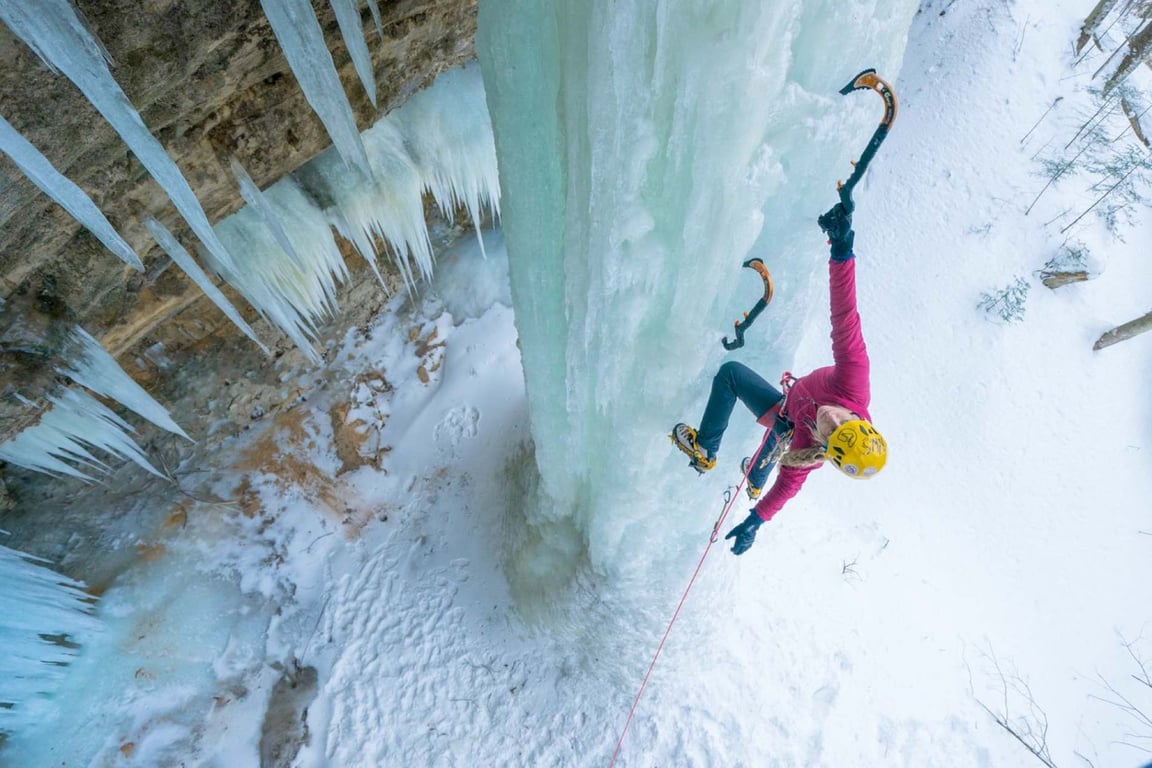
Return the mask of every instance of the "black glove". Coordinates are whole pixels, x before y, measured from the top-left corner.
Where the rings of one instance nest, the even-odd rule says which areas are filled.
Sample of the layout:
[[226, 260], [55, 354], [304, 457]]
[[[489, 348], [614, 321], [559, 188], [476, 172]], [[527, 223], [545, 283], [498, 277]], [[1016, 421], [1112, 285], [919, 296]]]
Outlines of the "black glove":
[[818, 218], [818, 223], [821, 229], [827, 234], [831, 247], [831, 256], [833, 260], [840, 261], [847, 260], [852, 251], [854, 238], [854, 233], [852, 229], [852, 214], [842, 203], [838, 203], [827, 212]]
[[740, 555], [747, 551], [754, 543], [757, 531], [764, 521], [759, 517], [753, 509], [745, 520], [735, 527], [725, 536], [725, 540], [735, 538], [731, 551], [736, 555]]

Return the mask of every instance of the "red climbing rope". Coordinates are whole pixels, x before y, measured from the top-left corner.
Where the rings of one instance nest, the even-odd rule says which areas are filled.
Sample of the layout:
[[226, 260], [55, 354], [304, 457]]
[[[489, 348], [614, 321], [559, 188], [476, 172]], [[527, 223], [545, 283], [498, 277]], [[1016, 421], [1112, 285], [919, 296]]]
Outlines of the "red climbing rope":
[[[747, 479], [748, 474], [746, 471], [740, 482], [727, 501], [722, 513], [714, 526], [712, 533], [701, 557], [666, 629], [639, 689], [621, 733], [608, 768], [613, 768], [620, 752], [623, 741], [637, 708], [640, 699], [672, 628], [702, 567], [711, 547], [718, 539], [718, 533]], [[758, 456], [772, 431], [768, 428], [754, 456]], [[749, 472], [753, 463], [749, 462]]]

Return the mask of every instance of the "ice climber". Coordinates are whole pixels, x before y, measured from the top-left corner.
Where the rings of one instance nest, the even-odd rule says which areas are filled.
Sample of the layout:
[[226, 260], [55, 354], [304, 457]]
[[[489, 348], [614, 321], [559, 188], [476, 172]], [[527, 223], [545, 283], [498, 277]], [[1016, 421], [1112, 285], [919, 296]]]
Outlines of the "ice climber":
[[[745, 365], [734, 361], [723, 363], [713, 380], [711, 391], [698, 431], [685, 424], [676, 424], [672, 436], [676, 446], [691, 458], [691, 466], [701, 472], [712, 469], [737, 398], [770, 430], [759, 453], [743, 462], [749, 497], [758, 501], [747, 517], [724, 537], [733, 540], [732, 552], [738, 556], [751, 548], [760, 525], [771, 519], [799, 491], [809, 473], [828, 460], [849, 478], [868, 479], [883, 469], [887, 458], [886, 441], [871, 424], [867, 408], [870, 401], [869, 362], [856, 303], [854, 237], [850, 211], [839, 203], [817, 220], [829, 239], [831, 256], [829, 262], [833, 365], [823, 367], [795, 380], [786, 374], [780, 391]], [[781, 467], [771, 488], [761, 496], [761, 490], [777, 459]]]

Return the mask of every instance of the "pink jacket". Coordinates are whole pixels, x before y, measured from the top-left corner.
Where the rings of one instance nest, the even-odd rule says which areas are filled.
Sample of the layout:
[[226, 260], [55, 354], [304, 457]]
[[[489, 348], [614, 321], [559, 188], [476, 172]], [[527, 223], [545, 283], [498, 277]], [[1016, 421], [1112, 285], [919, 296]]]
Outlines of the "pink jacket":
[[[816, 423], [816, 408], [821, 405], [839, 405], [859, 414], [864, 420], [872, 421], [867, 409], [870, 399], [869, 362], [856, 303], [855, 274], [855, 258], [844, 261], [829, 261], [832, 348], [834, 365], [820, 368], [795, 381], [787, 398], [784, 415], [795, 425], [790, 450], [799, 450], [817, 445], [811, 429]], [[797, 494], [811, 471], [821, 465], [808, 468], [777, 467], [776, 481], [755, 506], [756, 513], [765, 521], [771, 520], [787, 501]]]

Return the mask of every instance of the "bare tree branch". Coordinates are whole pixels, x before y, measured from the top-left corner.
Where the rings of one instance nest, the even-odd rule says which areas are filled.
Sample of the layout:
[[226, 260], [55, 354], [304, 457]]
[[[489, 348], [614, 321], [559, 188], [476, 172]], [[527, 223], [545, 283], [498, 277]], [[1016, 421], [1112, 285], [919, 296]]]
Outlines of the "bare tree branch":
[[1064, 233], [1073, 226], [1092, 210], [1127, 179], [1139, 166], [1134, 165], [1090, 206], [1069, 224], [1059, 231]]
[[[976, 702], [989, 716], [1047, 768], [1057, 768], [1052, 759], [1047, 742], [1048, 722], [1046, 714], [1037, 704], [1028, 684], [1018, 676], [1005, 674], [995, 654], [990, 649], [983, 654], [992, 665], [999, 680], [1002, 700], [1001, 705], [1002, 711], [997, 713], [977, 697]], [[1026, 702], [1028, 714], [1012, 716], [1011, 701], [1014, 695]]]

